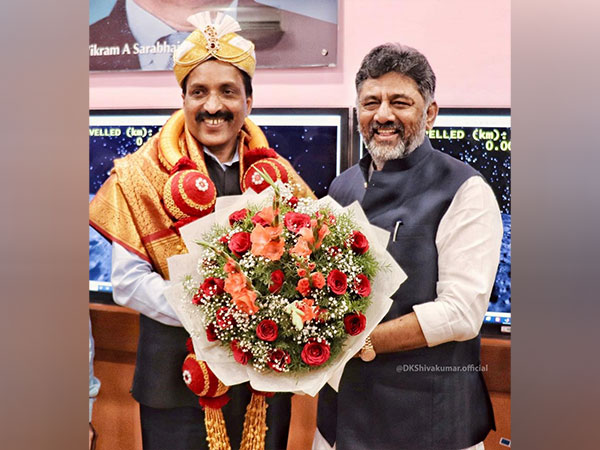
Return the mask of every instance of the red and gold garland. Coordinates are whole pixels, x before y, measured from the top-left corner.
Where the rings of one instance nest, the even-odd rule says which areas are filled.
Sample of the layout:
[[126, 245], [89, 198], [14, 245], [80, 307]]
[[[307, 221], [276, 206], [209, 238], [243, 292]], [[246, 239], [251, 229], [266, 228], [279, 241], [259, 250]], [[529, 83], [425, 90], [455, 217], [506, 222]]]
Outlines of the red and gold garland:
[[[183, 379], [190, 390], [199, 397], [199, 403], [205, 412], [205, 426], [207, 434], [207, 439], [210, 450], [232, 450], [227, 433], [224, 417], [221, 408], [229, 402], [230, 398], [227, 393], [229, 388], [218, 379], [205, 362], [197, 359], [191, 343], [191, 339], [188, 339], [187, 347], [190, 352], [185, 359], [182, 367]], [[264, 450], [267, 427], [266, 422], [266, 412], [268, 405], [265, 397], [274, 395], [272, 393], [262, 392], [251, 389], [252, 395], [246, 411], [240, 450]]]

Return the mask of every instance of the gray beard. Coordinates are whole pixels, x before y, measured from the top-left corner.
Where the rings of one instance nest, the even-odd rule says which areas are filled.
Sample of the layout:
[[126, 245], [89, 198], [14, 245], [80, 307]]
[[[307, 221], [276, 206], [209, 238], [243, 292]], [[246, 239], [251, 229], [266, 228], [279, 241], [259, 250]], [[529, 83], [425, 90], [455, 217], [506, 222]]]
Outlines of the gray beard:
[[[397, 159], [405, 158], [424, 142], [426, 128], [424, 123], [423, 123], [418, 133], [405, 139], [400, 138], [398, 142], [395, 146], [385, 145], [380, 145], [375, 142], [374, 136], [368, 141], [365, 140], [365, 144], [369, 152], [377, 167], [381, 168], [386, 161]], [[364, 132], [360, 134], [364, 137]]]

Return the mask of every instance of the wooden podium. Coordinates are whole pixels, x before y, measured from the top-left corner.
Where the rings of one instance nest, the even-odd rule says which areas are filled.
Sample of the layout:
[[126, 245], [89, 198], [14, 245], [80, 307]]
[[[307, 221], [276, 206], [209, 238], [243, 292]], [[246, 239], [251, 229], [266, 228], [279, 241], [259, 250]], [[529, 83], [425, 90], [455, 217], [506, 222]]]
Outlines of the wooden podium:
[[[130, 309], [119, 306], [90, 303], [90, 313], [96, 353], [94, 367], [95, 374], [101, 381], [100, 392], [94, 406], [93, 422], [98, 434], [97, 450], [142, 450], [142, 445], [138, 404], [131, 396], [130, 391], [133, 378], [139, 329], [139, 313]], [[485, 441], [485, 450], [508, 449], [499, 442], [502, 438], [510, 440], [510, 351], [511, 343], [509, 339], [491, 338], [482, 338], [481, 354], [483, 374], [490, 393], [495, 414], [497, 431], [491, 431]], [[292, 417], [291, 434], [295, 428], [303, 426]], [[313, 427], [309, 432], [315, 432]], [[304, 434], [301, 429], [298, 434]]]

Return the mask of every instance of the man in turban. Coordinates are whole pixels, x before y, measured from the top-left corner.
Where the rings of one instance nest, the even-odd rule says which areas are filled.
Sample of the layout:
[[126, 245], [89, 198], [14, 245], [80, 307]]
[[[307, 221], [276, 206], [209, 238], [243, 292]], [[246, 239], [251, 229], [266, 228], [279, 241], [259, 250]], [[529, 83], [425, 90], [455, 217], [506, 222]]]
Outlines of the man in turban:
[[[158, 134], [152, 137], [136, 152], [115, 161], [112, 173], [90, 204], [90, 224], [113, 243], [112, 283], [115, 302], [140, 312], [140, 333], [132, 394], [139, 404], [144, 449], [204, 449], [206, 437], [203, 416], [196, 396], [185, 386], [180, 368], [187, 354], [186, 343], [188, 335], [163, 295], [169, 276], [166, 258], [187, 251], [179, 233], [179, 227], [213, 211], [215, 196], [239, 194], [248, 187], [244, 175], [249, 166], [264, 155], [268, 145], [261, 131], [247, 118], [252, 106], [252, 78], [256, 64], [253, 43], [235, 33], [241, 29], [235, 20], [220, 13], [212, 20], [209, 12], [193, 15], [188, 19], [196, 28], [173, 54], [175, 76], [182, 89], [183, 109], [174, 113]], [[290, 416], [290, 395], [279, 394], [269, 400], [267, 448], [285, 448]], [[232, 448], [239, 448], [245, 409], [252, 393], [245, 386], [236, 386], [230, 391], [232, 400], [223, 408]], [[271, 150], [268, 155], [277, 159], [291, 182], [298, 184], [296, 196], [312, 195], [311, 191], [295, 172], [289, 163]]]

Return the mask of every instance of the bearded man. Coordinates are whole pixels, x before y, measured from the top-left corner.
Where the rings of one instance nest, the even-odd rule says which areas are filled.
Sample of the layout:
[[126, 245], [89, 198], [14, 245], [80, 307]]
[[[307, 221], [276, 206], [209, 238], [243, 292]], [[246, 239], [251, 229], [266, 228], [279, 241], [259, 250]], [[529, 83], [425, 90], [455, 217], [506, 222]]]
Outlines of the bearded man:
[[483, 441], [490, 430], [495, 428], [492, 406], [480, 369], [480, 330], [497, 270], [502, 233], [501, 217], [494, 194], [481, 175], [469, 166], [432, 148], [426, 133], [433, 125], [439, 109], [435, 100], [435, 76], [426, 58], [415, 49], [397, 44], [386, 44], [375, 48], [364, 58], [356, 77], [358, 123], [369, 153], [332, 182], [329, 194], [344, 206], [358, 200], [371, 223], [391, 232], [388, 250], [408, 275], [407, 280], [392, 297], [393, 305], [384, 319], [373, 331], [359, 355], [346, 365], [337, 395], [329, 387], [319, 394], [318, 428], [313, 448], [329, 448], [335, 441], [337, 450], [356, 449], [445, 449], [483, 448]]
[[[261, 131], [247, 118], [252, 106], [252, 78], [256, 63], [253, 43], [238, 35], [239, 25], [230, 17], [218, 14], [213, 22], [209, 13], [200, 13], [188, 18], [196, 28], [174, 53], [174, 72], [182, 91], [183, 109], [174, 113], [158, 134], [152, 137], [136, 152], [114, 162], [112, 173], [90, 204], [90, 224], [113, 242], [113, 261], [111, 278], [115, 302], [140, 311], [140, 331], [132, 395], [140, 404], [143, 449], [184, 450], [207, 448], [204, 416], [197, 399], [182, 380], [182, 364], [187, 354], [186, 343], [188, 336], [163, 294], [168, 282], [167, 258], [187, 251], [179, 233], [179, 227], [214, 210], [215, 196], [240, 194], [253, 182], [244, 176], [253, 162], [266, 156], [297, 186], [296, 196], [313, 195], [288, 162], [271, 150], [263, 149], [268, 144]], [[269, 400], [267, 448], [286, 448], [290, 414], [290, 395], [279, 394]], [[245, 411], [251, 395], [246, 386], [236, 386], [229, 391], [232, 399], [223, 409], [232, 448], [239, 448]]]

